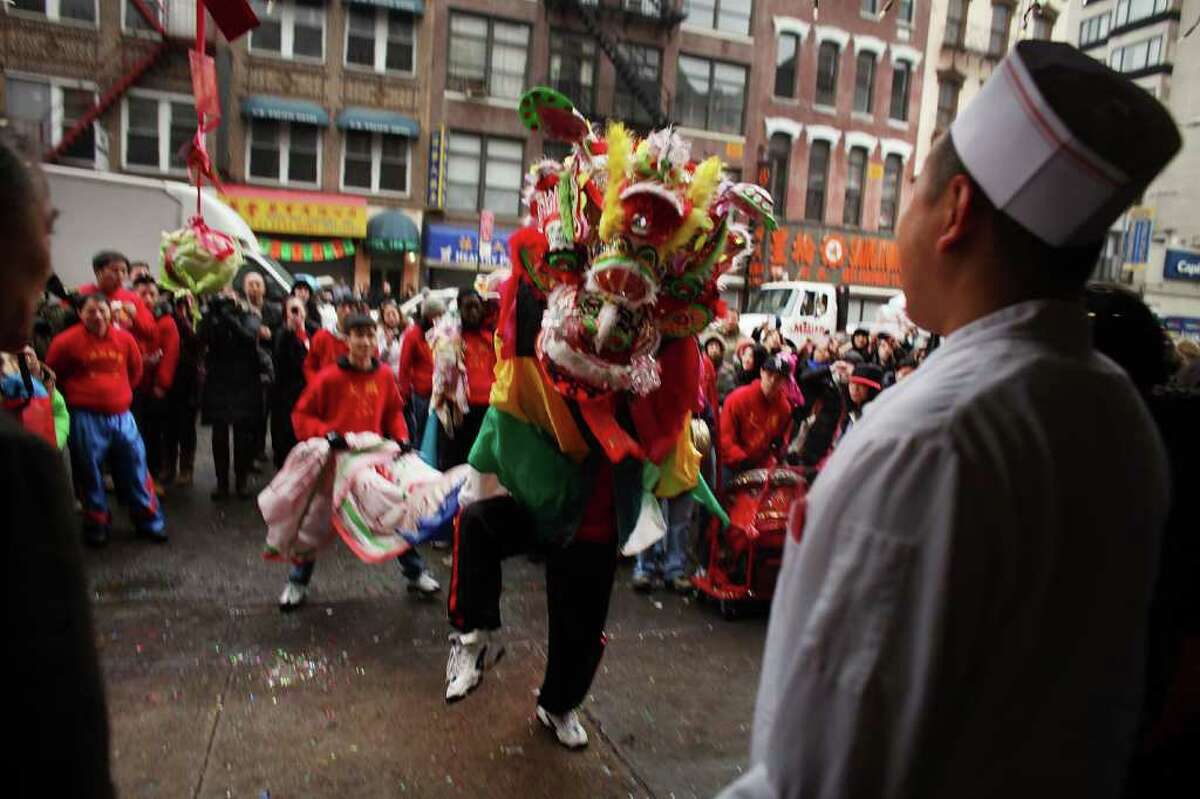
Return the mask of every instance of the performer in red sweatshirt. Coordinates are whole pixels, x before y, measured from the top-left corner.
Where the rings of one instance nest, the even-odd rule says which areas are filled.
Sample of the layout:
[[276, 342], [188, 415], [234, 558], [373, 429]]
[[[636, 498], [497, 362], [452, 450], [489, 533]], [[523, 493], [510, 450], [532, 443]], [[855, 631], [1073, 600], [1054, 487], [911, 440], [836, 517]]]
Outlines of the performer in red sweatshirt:
[[97, 282], [79, 287], [79, 294], [83, 296], [99, 292], [109, 301], [115, 323], [132, 334], [144, 356], [156, 350], [157, 327], [153, 315], [137, 293], [128, 289], [124, 285], [129, 273], [129, 261], [123, 254], [115, 251], [102, 251], [93, 257], [93, 268]]
[[780, 356], [776, 355], [767, 358], [760, 370], [760, 378], [732, 392], [726, 399], [720, 420], [721, 462], [731, 474], [764, 466], [769, 458], [773, 444], [782, 439], [790, 423], [790, 403], [782, 389], [787, 378], [788, 362]]
[[438, 433], [437, 468], [443, 471], [466, 462], [468, 456], [481, 427], [489, 405], [492, 386], [495, 380], [496, 355], [492, 330], [484, 326], [485, 308], [481, 295], [472, 288], [463, 288], [458, 292], [457, 305], [460, 316], [464, 366], [466, 370], [469, 408], [451, 437], [439, 422]]
[[307, 384], [311, 385], [321, 371], [348, 354], [348, 332], [345, 327], [346, 320], [351, 314], [366, 313], [366, 305], [349, 294], [339, 299], [336, 308], [339, 329], [335, 332], [322, 328], [312, 336], [307, 357], [304, 363], [304, 371]]
[[[348, 353], [334, 364], [326, 367], [309, 383], [292, 412], [293, 427], [299, 441], [320, 436], [326, 438], [334, 450], [346, 449], [344, 434], [370, 432], [391, 438], [405, 445], [409, 443], [409, 432], [403, 415], [403, 405], [391, 369], [379, 362], [376, 323], [367, 314], [353, 314], [344, 318], [343, 325], [348, 335]], [[411, 591], [430, 596], [440, 590], [440, 586], [428, 571], [417, 550], [413, 547], [397, 559]], [[280, 611], [292, 611], [304, 602], [315, 565], [315, 559], [293, 567], [280, 600]]]
[[[156, 348], [148, 353], [143, 353], [143, 373], [141, 383], [135, 387], [133, 411], [145, 445], [148, 469], [158, 481], [163, 467], [163, 453], [166, 424], [166, 397], [172, 386], [180, 358], [180, 336], [171, 305], [161, 306], [158, 286], [150, 275], [142, 275], [134, 281], [135, 291], [156, 319]], [[161, 481], [155, 484], [161, 496], [163, 486]]]
[[410, 326], [402, 338], [398, 379], [400, 392], [406, 403], [410, 431], [415, 442], [422, 442], [432, 394], [433, 368], [433, 356], [425, 336], [445, 310], [441, 301], [431, 297], [424, 301], [419, 322]]
[[108, 323], [104, 295], [96, 293], [84, 297], [80, 309], [82, 323], [67, 329], [52, 341], [45, 361], [55, 373], [71, 412], [70, 450], [75, 484], [85, 511], [85, 538], [90, 545], [101, 546], [107, 542], [112, 522], [101, 474], [102, 463], [109, 461], [118, 491], [132, 510], [136, 531], [158, 542], [166, 542], [165, 522], [147, 466], [144, 444], [130, 410], [133, 388], [141, 379], [143, 365], [140, 351], [132, 336]]

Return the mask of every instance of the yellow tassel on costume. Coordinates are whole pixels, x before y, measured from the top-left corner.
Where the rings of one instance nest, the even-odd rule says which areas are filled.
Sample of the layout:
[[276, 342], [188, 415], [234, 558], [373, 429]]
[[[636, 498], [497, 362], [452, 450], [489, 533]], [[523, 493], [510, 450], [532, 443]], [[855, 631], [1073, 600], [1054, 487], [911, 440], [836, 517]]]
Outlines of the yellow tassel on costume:
[[688, 195], [693, 209], [675, 234], [660, 250], [660, 256], [665, 256], [685, 246], [707, 218], [709, 204], [719, 185], [722, 172], [722, 162], [718, 157], [712, 156], [701, 163], [694, 172]]
[[614, 122], [609, 125], [606, 135], [608, 149], [607, 156], [607, 168], [608, 178], [604, 196], [603, 209], [599, 225], [599, 238], [607, 242], [620, 233], [624, 222], [624, 212], [619, 198], [627, 171], [632, 150], [632, 143], [630, 135], [622, 123]]

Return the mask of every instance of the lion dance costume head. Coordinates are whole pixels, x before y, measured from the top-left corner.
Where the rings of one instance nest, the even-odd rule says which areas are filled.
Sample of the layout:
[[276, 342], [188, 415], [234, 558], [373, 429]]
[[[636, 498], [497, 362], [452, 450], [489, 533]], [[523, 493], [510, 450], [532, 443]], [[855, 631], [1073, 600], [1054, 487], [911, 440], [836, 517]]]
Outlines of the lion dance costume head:
[[753, 245], [749, 226], [757, 221], [774, 229], [772, 198], [760, 186], [724, 180], [721, 161], [714, 156], [698, 163], [691, 158], [689, 143], [670, 127], [639, 138], [615, 122], [600, 136], [563, 95], [551, 89], [534, 87], [523, 96], [519, 108], [522, 121], [531, 130], [542, 130], [550, 139], [570, 143], [571, 151], [562, 161], [542, 160], [528, 174], [523, 198], [529, 210], [528, 224], [509, 239], [515, 274], [545, 295], [547, 306], [536, 354], [559, 392], [581, 400], [620, 390], [644, 396], [660, 387], [661, 377], [656, 355], [665, 339], [691, 337], [702, 331], [721, 310], [717, 280], [720, 275], [738, 267]]

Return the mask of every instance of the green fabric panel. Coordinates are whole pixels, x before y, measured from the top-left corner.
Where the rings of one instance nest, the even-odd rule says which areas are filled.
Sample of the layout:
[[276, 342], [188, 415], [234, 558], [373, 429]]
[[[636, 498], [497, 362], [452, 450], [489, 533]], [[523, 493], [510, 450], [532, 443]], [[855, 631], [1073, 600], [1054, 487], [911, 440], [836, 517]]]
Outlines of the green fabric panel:
[[52, 394], [52, 411], [55, 427], [57, 447], [62, 450], [66, 447], [70, 428], [70, 417], [68, 407], [62, 394], [55, 388]]
[[488, 411], [468, 459], [471, 466], [481, 472], [496, 474], [502, 484], [532, 515], [538, 528], [538, 537], [544, 542], [562, 544], [572, 537], [581, 519], [586, 499], [587, 481], [583, 479], [583, 467], [561, 453], [551, 439], [539, 429], [491, 406]]
[[699, 502], [714, 516], [721, 522], [723, 528], [728, 527], [730, 523], [730, 519], [725, 511], [721, 506], [704, 479], [703, 474], [698, 476], [698, 484], [688, 493]]

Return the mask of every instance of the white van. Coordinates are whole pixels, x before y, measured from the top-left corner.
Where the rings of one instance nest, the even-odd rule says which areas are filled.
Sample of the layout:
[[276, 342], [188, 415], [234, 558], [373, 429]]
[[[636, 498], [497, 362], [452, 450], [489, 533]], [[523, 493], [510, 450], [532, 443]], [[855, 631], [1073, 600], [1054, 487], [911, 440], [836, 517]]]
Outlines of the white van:
[[[93, 281], [92, 258], [96, 252], [106, 249], [118, 250], [132, 260], [149, 262], [156, 275], [162, 232], [180, 229], [196, 211], [196, 188], [183, 182], [117, 174], [57, 165], [43, 165], [53, 204], [58, 213], [52, 238], [52, 261], [55, 271], [69, 290]], [[263, 273], [270, 297], [277, 300], [289, 292], [293, 281], [289, 273], [276, 262], [260, 253], [255, 234], [238, 214], [218, 199], [211, 189], [204, 189], [201, 200], [204, 219], [209, 226], [235, 238], [242, 246], [246, 262], [236, 280], [249, 269]]]
[[860, 326], [873, 327], [882, 309], [895, 297], [901, 294], [898, 290], [855, 286], [836, 286], [832, 284], [800, 281], [784, 281], [763, 284], [752, 296], [747, 311], [740, 316], [739, 327], [743, 335], [748, 336], [765, 322], [773, 322], [778, 317], [784, 338], [797, 342], [803, 339], [832, 335], [835, 331], [850, 331]]

